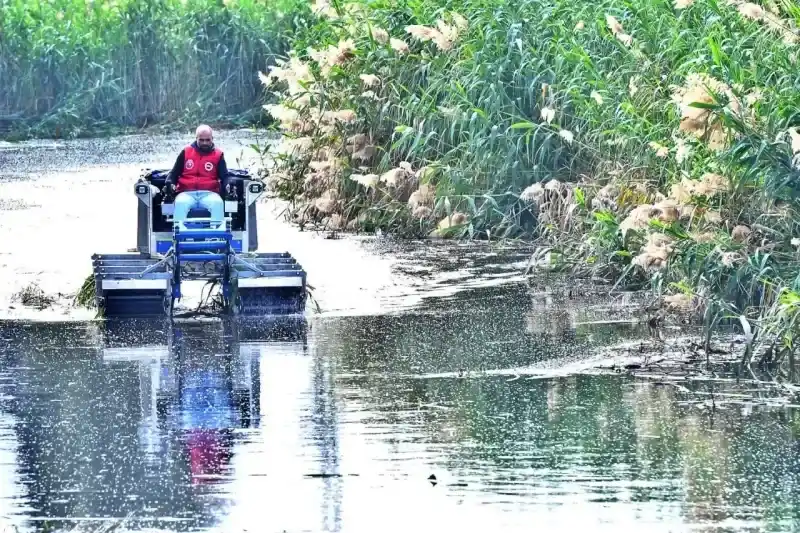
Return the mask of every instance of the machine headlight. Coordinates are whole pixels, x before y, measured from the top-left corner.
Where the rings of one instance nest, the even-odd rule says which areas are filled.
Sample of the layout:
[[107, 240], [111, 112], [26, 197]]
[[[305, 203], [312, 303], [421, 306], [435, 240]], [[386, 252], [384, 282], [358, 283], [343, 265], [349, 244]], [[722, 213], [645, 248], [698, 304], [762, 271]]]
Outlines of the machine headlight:
[[137, 195], [145, 195], [148, 193], [149, 189], [148, 185], [141, 184], [140, 185], [136, 185], [135, 190]]
[[261, 193], [263, 189], [263, 185], [261, 183], [255, 182], [250, 184], [248, 188], [250, 193], [253, 194], [257, 194]]

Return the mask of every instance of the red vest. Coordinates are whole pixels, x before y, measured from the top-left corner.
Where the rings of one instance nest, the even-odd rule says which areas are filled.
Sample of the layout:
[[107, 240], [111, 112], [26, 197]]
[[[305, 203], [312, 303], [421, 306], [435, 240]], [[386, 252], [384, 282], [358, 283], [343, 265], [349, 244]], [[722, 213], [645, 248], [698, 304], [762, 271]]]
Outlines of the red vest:
[[216, 148], [206, 155], [190, 145], [184, 149], [184, 158], [185, 158], [183, 171], [177, 182], [176, 192], [193, 191], [209, 191], [219, 193], [218, 164], [224, 152]]

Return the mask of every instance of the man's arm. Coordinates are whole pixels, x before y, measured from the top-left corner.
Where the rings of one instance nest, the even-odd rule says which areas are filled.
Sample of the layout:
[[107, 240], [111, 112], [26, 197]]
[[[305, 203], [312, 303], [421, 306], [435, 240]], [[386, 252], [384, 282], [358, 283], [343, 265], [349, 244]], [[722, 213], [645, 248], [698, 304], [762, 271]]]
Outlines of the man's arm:
[[224, 199], [225, 196], [227, 191], [226, 191], [228, 171], [226, 162], [223, 154], [220, 158], [218, 165], [218, 177], [220, 184], [220, 192]]
[[165, 184], [170, 184], [175, 186], [184, 166], [185, 160], [184, 150], [181, 150], [179, 154], [176, 159], [175, 163], [173, 167], [169, 173], [165, 181]]

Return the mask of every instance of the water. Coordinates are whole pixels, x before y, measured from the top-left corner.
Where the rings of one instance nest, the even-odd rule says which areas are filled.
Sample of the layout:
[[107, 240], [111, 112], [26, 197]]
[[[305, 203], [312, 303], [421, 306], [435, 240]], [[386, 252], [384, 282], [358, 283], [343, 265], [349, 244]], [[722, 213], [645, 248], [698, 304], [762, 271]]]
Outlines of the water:
[[[81, 283], [91, 252], [133, 246], [114, 232], [123, 229], [134, 240], [131, 184], [138, 170], [139, 137], [110, 145], [88, 142], [54, 150], [73, 174], [56, 174], [61, 163], [47, 160], [48, 149], [36, 146], [24, 157], [1, 151], [0, 226], [14, 242], [2, 257], [6, 314], [0, 325], [0, 531], [202, 531], [206, 532], [545, 531], [795, 531], [800, 523], [797, 505], [800, 487], [800, 416], [792, 402], [772, 388], [746, 380], [638, 380], [595, 370], [602, 360], [626, 357], [622, 347], [648, 337], [648, 329], [625, 321], [637, 314], [630, 301], [588, 301], [532, 294], [519, 282], [525, 251], [462, 246], [405, 244], [356, 238], [329, 240], [264, 217], [260, 234], [266, 249], [289, 249], [306, 267], [323, 311], [297, 323], [262, 321], [245, 324], [214, 320], [96, 324], [65, 304], [44, 312], [21, 309], [10, 301], [13, 289], [34, 280], [67, 293]], [[23, 237], [34, 234], [52, 246], [73, 230], [89, 235], [63, 250], [60, 261], [37, 263], [47, 250], [32, 250]], [[166, 167], [182, 139], [161, 139], [168, 147], [149, 158]], [[37, 174], [32, 161], [41, 161], [51, 175]], [[8, 208], [24, 200], [43, 207]], [[117, 203], [115, 209], [102, 205], [102, 197]], [[88, 146], [106, 150], [98, 157]]]
[[[81, 324], [14, 324], [1, 329], [5, 345], [0, 372], [0, 517], [24, 531], [45, 527], [70, 529], [77, 518], [95, 525], [127, 518], [123, 528], [138, 531], [348, 531], [528, 531], [532, 523], [546, 531], [565, 528], [587, 531], [631, 530], [662, 531], [749, 531], [766, 524], [771, 531], [790, 531], [796, 523], [800, 468], [796, 435], [800, 422], [795, 409], [757, 406], [724, 395], [735, 387], [711, 382], [689, 385], [706, 395], [691, 394], [677, 387], [576, 370], [568, 375], [546, 375], [553, 366], [568, 367], [588, 356], [593, 341], [575, 328], [540, 334], [526, 332], [526, 317], [512, 311], [525, 305], [519, 290], [490, 288], [454, 297], [450, 312], [407, 312], [391, 316], [330, 317], [311, 320], [305, 327], [255, 328], [219, 322], [129, 325], [120, 328]], [[631, 327], [595, 326], [591, 332], [608, 344], [640, 333]], [[543, 375], [469, 377], [470, 371], [513, 368], [541, 369]]]

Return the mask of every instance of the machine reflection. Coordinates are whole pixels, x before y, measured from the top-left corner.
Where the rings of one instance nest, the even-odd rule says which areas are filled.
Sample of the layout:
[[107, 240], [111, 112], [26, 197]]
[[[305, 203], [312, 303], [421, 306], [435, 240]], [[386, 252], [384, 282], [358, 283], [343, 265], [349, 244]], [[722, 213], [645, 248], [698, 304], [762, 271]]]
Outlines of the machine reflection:
[[[142, 319], [133, 324], [131, 320], [107, 321], [102, 328], [103, 343], [102, 356], [104, 364], [138, 366], [141, 417], [139, 436], [146, 457], [164, 457], [164, 441], [181, 442], [192, 484], [204, 484], [228, 477], [236, 434], [259, 428], [261, 381], [259, 359], [263, 351], [286, 351], [307, 353], [307, 323], [305, 317], [278, 317], [247, 320], [237, 319], [170, 321]], [[145, 330], [150, 343], [143, 345], [141, 339]]]

